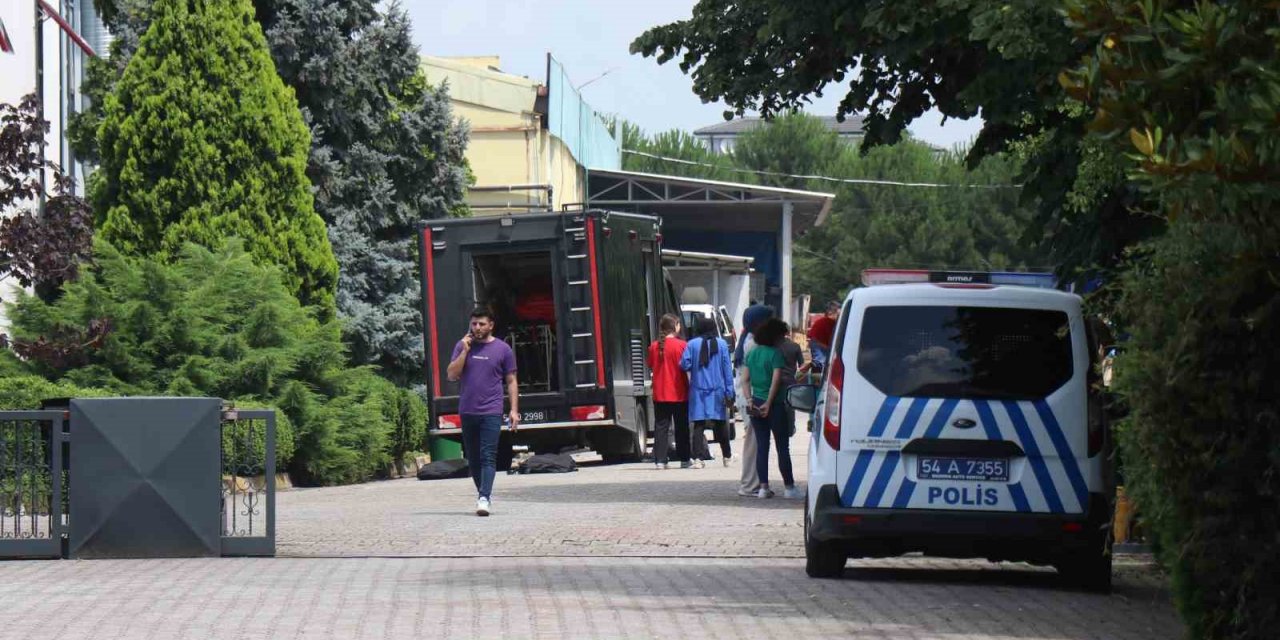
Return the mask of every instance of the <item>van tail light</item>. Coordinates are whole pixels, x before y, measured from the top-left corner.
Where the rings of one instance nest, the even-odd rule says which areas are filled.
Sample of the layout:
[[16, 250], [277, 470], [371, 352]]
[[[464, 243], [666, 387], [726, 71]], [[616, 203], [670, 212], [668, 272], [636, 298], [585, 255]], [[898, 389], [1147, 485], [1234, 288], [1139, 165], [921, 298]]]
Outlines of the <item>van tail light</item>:
[[844, 381], [844, 366], [842, 360], [833, 354], [828, 373], [828, 382], [824, 410], [823, 437], [833, 450], [840, 450], [841, 401]]

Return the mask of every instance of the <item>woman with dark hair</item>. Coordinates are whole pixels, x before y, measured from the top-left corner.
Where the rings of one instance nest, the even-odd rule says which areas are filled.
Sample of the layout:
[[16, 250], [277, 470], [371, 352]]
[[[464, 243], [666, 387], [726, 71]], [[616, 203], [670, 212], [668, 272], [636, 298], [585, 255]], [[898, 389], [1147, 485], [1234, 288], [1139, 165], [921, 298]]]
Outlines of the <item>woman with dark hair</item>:
[[676, 456], [683, 466], [688, 466], [690, 458], [690, 437], [688, 419], [688, 380], [680, 365], [687, 344], [678, 337], [681, 328], [679, 319], [673, 314], [664, 314], [659, 321], [660, 337], [648, 347], [648, 364], [652, 372], [652, 383], [655, 412], [655, 435], [654, 454], [655, 468], [666, 469], [669, 464], [668, 456], [672, 422], [675, 424]]
[[[690, 341], [681, 359], [680, 368], [690, 373], [689, 408], [689, 419], [694, 425], [692, 438], [694, 449], [692, 453], [699, 468], [704, 466], [698, 446], [702, 430], [708, 427], [713, 428], [726, 465], [732, 454], [726, 421], [728, 417], [727, 407], [732, 404], [734, 397], [732, 354], [726, 342], [720, 337], [714, 319], [704, 318], [697, 325], [698, 336]], [[705, 438], [701, 438], [701, 449], [706, 450]]]
[[756, 439], [756, 469], [760, 482], [757, 498], [773, 497], [768, 480], [768, 459], [771, 434], [777, 446], [779, 470], [785, 486], [784, 497], [797, 499], [801, 495], [795, 486], [789, 451], [791, 426], [786, 424], [788, 413], [780, 391], [782, 378], [786, 363], [779, 345], [788, 333], [787, 325], [780, 320], [770, 319], [759, 326], [754, 333], [755, 348], [746, 355], [742, 392], [752, 399], [748, 410], [751, 415], [751, 423]]

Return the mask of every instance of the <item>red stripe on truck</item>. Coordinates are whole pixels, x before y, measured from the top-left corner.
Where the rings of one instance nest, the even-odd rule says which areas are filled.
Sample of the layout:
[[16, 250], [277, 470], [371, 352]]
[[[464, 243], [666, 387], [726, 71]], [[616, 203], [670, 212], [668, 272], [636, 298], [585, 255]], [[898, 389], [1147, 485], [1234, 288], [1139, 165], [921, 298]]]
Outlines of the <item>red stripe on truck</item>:
[[597, 387], [604, 388], [605, 372], [603, 358], [603, 347], [598, 276], [595, 242], [595, 220], [587, 218], [586, 223], [587, 241], [589, 261], [589, 277], [591, 282], [592, 312], [594, 321], [595, 355], [597, 370]]
[[430, 339], [427, 347], [430, 351], [431, 375], [434, 397], [439, 397], [441, 393], [438, 339], [436, 299], [434, 281], [434, 269], [432, 235], [430, 227], [423, 229], [423, 248], [427, 286], [428, 322]]

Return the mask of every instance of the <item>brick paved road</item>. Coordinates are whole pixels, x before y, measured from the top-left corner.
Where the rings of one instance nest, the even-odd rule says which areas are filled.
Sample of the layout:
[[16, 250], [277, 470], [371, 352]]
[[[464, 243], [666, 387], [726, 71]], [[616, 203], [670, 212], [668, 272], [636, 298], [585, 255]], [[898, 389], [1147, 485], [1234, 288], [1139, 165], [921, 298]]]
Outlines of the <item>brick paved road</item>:
[[1174, 638], [1182, 633], [1160, 591], [1146, 579], [1127, 577], [1116, 595], [1105, 597], [1058, 589], [1053, 572], [990, 569], [984, 564], [914, 560], [870, 563], [838, 581], [810, 581], [794, 559], [590, 558], [242, 559], [16, 562], [0, 564], [0, 639], [179, 639], [336, 638], [347, 640], [398, 638], [655, 638], [922, 638], [1115, 639]]
[[[594, 466], [571, 475], [499, 477], [493, 518], [475, 518], [470, 480], [423, 482], [409, 480], [287, 492], [279, 496], [279, 547], [283, 558], [120, 561], [37, 561], [0, 563], [0, 638], [92, 638], [329, 638], [652, 637], [669, 636], [745, 638], [984, 638], [1053, 639], [1175, 638], [1183, 634], [1161, 581], [1149, 564], [1130, 557], [1119, 561], [1116, 594], [1101, 597], [1061, 588], [1055, 572], [1024, 565], [914, 558], [853, 562], [843, 580], [815, 581], [803, 574], [800, 501], [741, 499], [734, 494], [738, 468], [656, 472], [642, 465]], [[798, 476], [803, 477], [803, 455], [796, 455]]]

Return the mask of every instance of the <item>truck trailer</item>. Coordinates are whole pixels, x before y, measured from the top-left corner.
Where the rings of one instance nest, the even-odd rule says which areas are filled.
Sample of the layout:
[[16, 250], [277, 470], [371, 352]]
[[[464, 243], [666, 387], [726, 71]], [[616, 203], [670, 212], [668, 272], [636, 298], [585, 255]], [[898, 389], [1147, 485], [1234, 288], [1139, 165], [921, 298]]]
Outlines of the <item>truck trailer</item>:
[[538, 454], [590, 447], [609, 461], [639, 460], [645, 453], [652, 422], [651, 384], [644, 357], [663, 313], [679, 313], [678, 300], [662, 266], [660, 220], [654, 217], [597, 210], [570, 211], [423, 221], [419, 227], [426, 362], [425, 375], [429, 399], [430, 435], [461, 441], [458, 384], [447, 379], [446, 368], [458, 341], [468, 332], [470, 311], [485, 307], [495, 315], [495, 336], [511, 344], [517, 360], [521, 423], [515, 434], [505, 427], [499, 444], [499, 469], [508, 468], [516, 444]]

